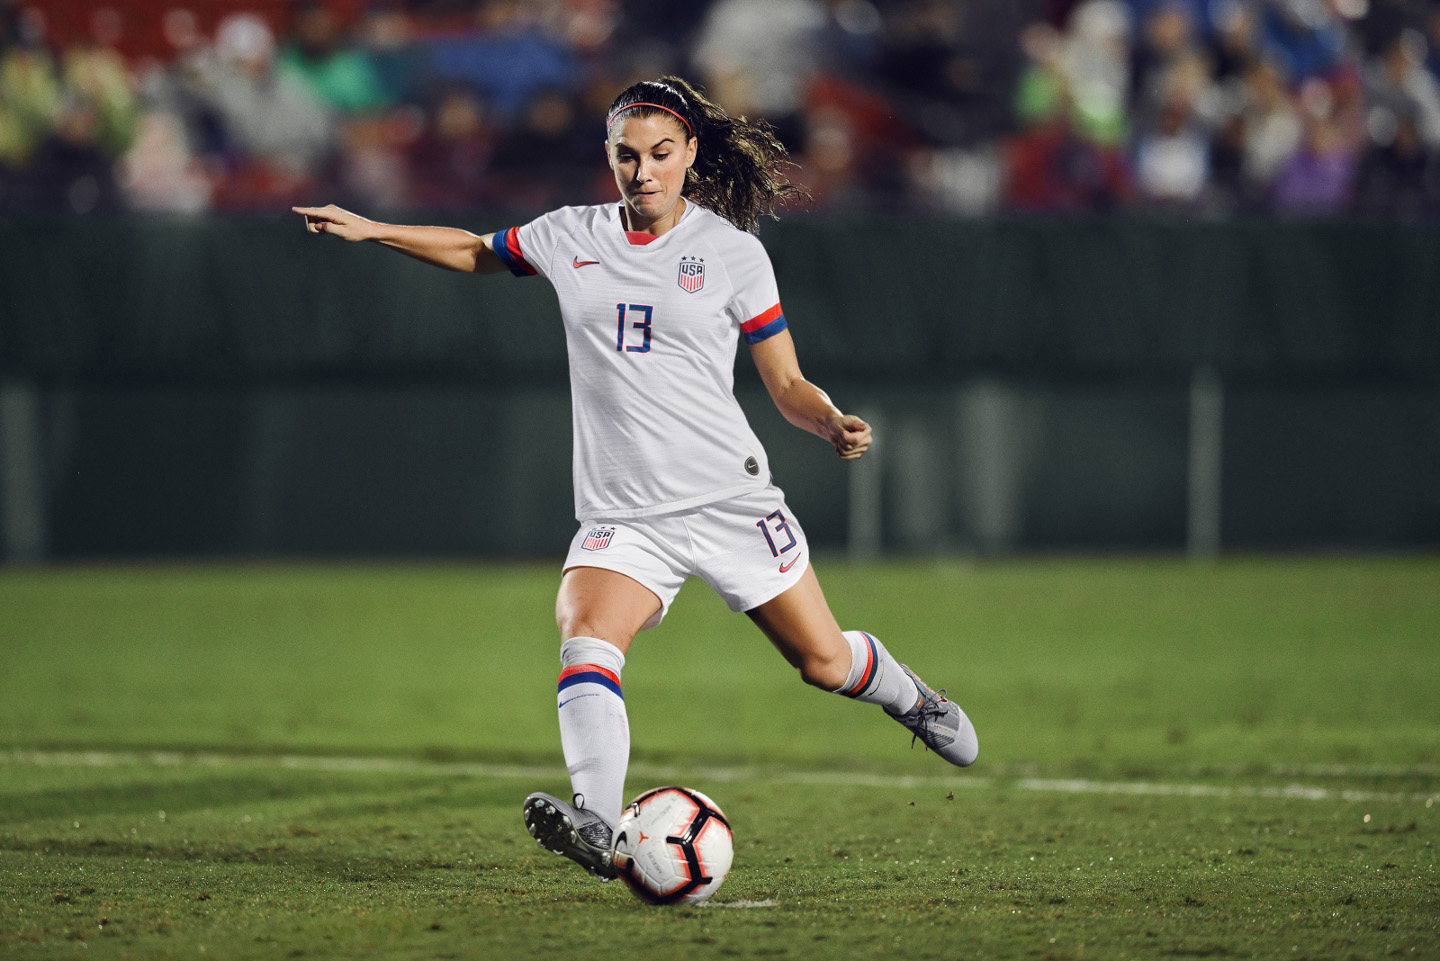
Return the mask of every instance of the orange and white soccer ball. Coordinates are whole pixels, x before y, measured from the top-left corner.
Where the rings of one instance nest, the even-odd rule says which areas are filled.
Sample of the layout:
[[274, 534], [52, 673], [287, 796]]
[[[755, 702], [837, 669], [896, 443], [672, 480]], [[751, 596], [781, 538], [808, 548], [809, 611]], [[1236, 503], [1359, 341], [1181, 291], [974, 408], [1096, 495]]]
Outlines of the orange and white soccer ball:
[[620, 876], [637, 896], [654, 904], [700, 903], [715, 893], [727, 875], [733, 860], [733, 835], [727, 818], [718, 806], [703, 793], [689, 788], [671, 786], [652, 789], [635, 798], [625, 809], [615, 829], [612, 854], [614, 865]]

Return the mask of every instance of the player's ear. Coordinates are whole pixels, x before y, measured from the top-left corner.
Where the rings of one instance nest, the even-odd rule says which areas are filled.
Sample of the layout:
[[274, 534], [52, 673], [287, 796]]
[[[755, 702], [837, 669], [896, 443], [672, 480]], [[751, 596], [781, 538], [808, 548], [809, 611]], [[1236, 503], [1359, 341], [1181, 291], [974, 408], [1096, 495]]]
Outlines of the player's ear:
[[607, 164], [613, 171], [614, 165], [614, 159], [610, 143], [607, 138], [603, 143], [603, 147], [606, 158]]
[[692, 167], [695, 161], [698, 149], [698, 139], [692, 136], [688, 139], [686, 150], [686, 161], [685, 165], [687, 168]]

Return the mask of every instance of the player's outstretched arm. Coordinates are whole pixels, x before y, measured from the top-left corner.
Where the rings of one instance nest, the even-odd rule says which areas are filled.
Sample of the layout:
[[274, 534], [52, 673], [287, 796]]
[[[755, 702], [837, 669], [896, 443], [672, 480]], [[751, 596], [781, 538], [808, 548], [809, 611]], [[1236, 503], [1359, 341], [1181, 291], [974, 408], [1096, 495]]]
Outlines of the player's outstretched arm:
[[334, 235], [346, 241], [374, 241], [429, 264], [455, 271], [489, 274], [507, 269], [491, 247], [493, 234], [479, 236], [461, 229], [448, 227], [393, 225], [375, 222], [332, 204], [324, 207], [292, 207], [293, 212], [303, 215], [308, 232]]
[[850, 460], [861, 458], [871, 443], [871, 427], [857, 416], [841, 412], [822, 390], [801, 375], [791, 335], [788, 330], [784, 330], [751, 346], [751, 354], [768, 392], [780, 411], [791, 424], [815, 434], [831, 444], [840, 458]]

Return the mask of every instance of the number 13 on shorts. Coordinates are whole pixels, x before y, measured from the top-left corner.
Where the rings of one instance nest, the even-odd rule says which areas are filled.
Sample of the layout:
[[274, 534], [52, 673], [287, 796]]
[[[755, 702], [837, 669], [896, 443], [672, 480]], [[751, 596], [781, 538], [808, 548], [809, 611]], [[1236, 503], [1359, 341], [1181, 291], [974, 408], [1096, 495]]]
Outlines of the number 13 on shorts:
[[777, 557], [796, 546], [797, 540], [788, 525], [782, 511], [776, 510], [755, 524], [764, 535], [768, 546], [773, 556]]

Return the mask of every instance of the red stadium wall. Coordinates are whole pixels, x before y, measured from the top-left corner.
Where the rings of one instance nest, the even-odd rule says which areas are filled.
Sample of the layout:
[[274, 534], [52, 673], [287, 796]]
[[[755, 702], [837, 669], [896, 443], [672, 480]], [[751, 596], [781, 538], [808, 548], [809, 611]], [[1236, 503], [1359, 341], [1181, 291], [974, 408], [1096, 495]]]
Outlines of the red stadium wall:
[[[201, 36], [208, 40], [221, 20], [232, 13], [251, 12], [263, 17], [280, 37], [286, 30], [294, 0], [200, 0], [191, 3], [175, 0], [47, 0], [43, 3], [25, 4], [27, 15], [43, 25], [45, 42], [55, 50], [96, 42], [97, 34], [132, 59], [150, 57], [165, 60], [176, 54], [176, 44], [167, 36], [166, 17], [189, 14]], [[365, 0], [328, 0], [327, 5], [349, 23], [364, 8]]]

